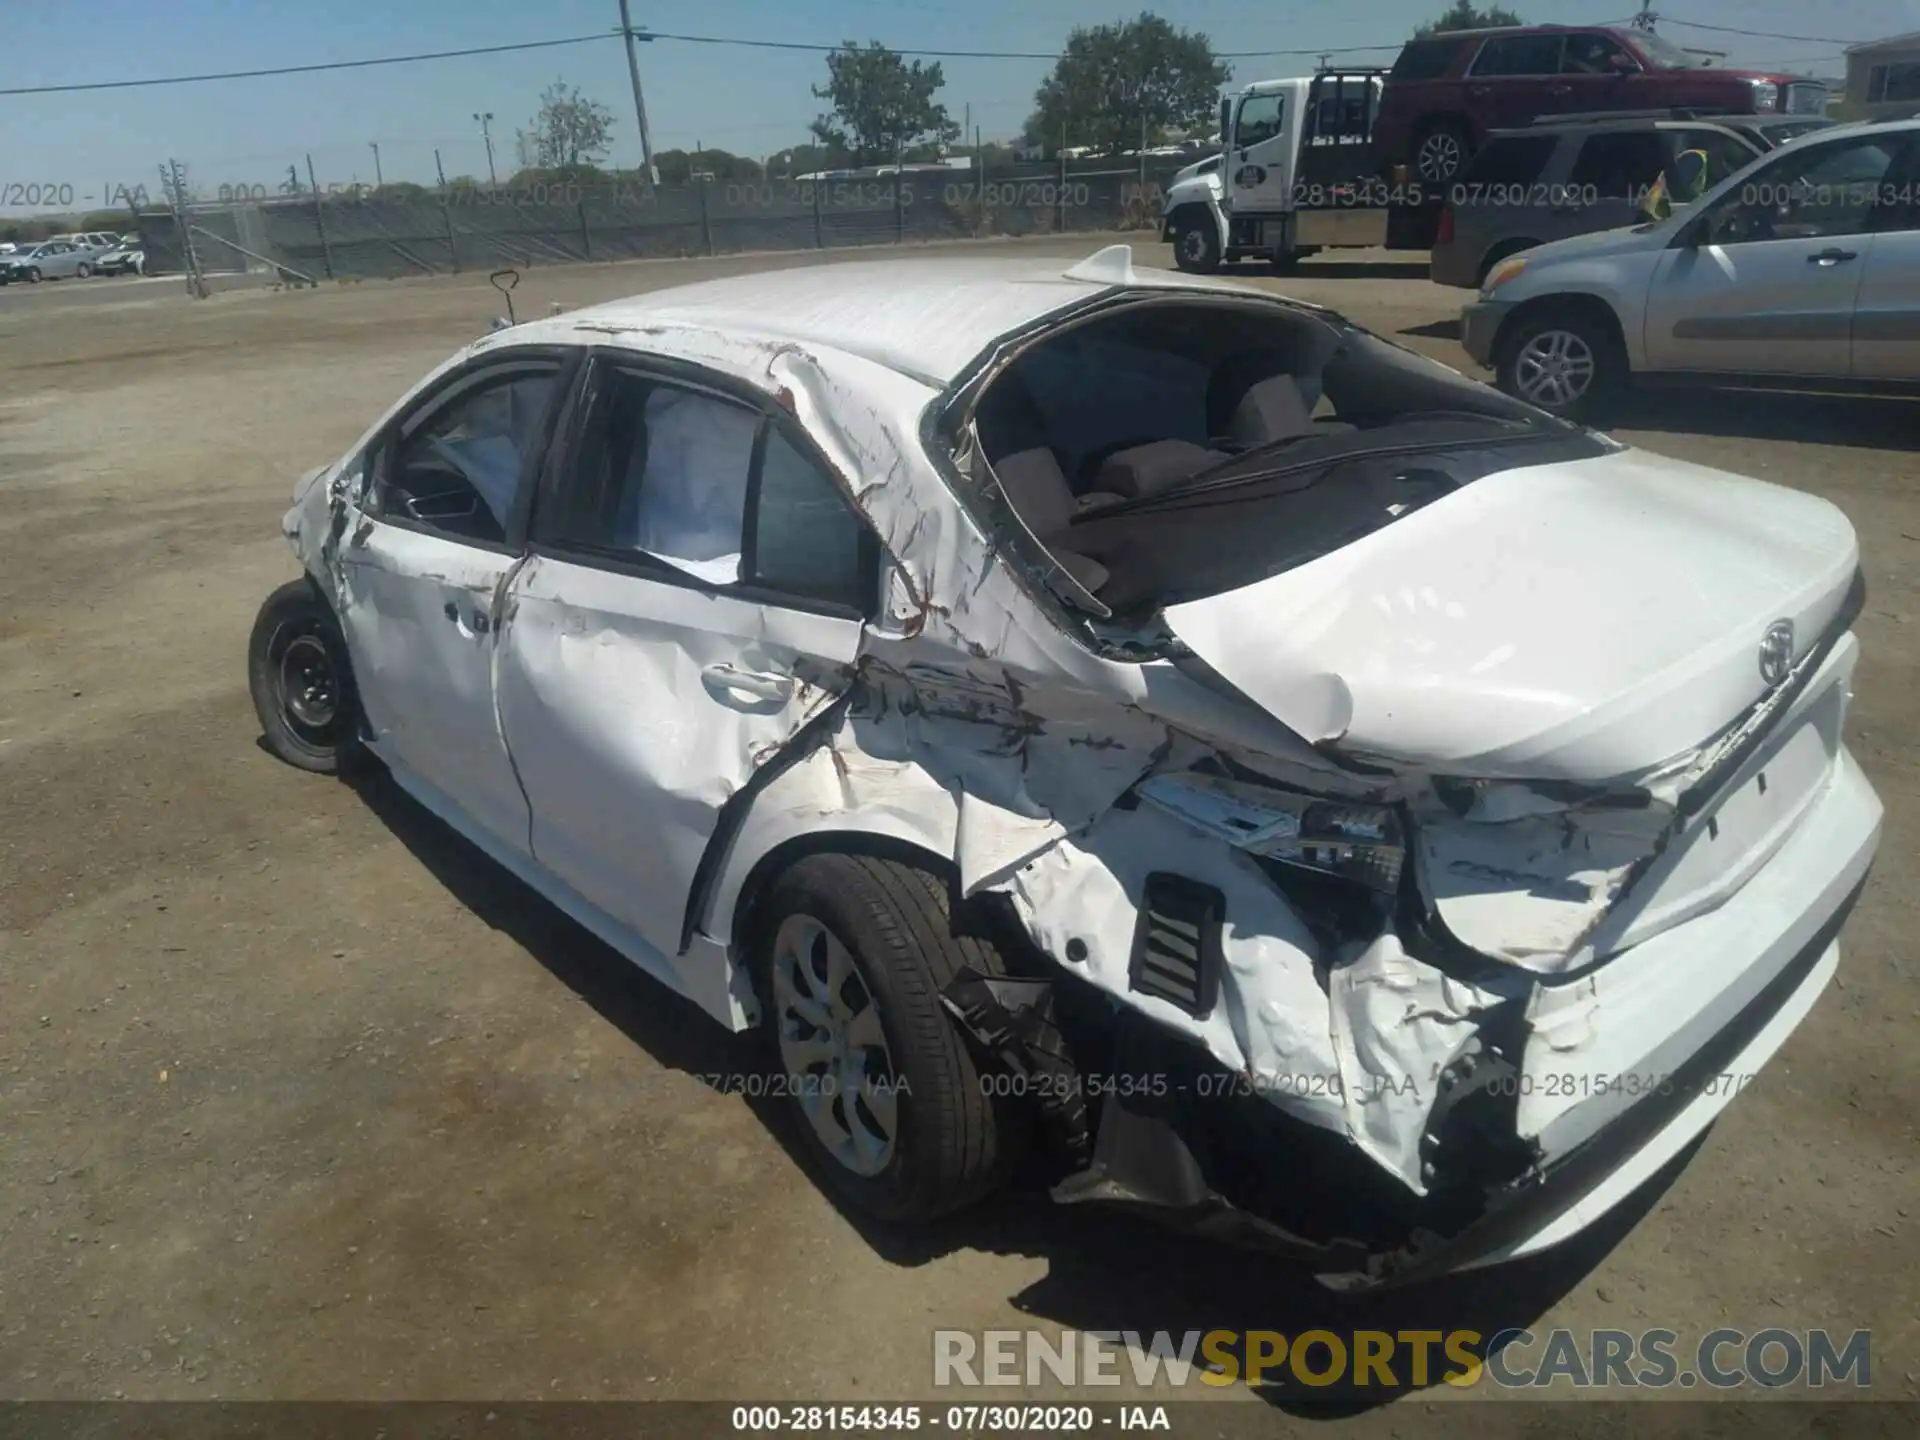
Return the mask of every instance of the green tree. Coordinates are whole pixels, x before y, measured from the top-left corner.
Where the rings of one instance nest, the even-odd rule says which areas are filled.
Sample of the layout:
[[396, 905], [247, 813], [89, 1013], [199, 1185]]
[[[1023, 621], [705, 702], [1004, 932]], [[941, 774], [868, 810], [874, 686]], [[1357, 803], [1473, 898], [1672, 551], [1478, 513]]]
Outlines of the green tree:
[[849, 40], [826, 58], [829, 72], [827, 86], [813, 88], [814, 97], [830, 101], [832, 110], [811, 123], [811, 132], [827, 149], [844, 153], [855, 166], [892, 161], [898, 156], [921, 157], [958, 138], [961, 129], [935, 97], [945, 83], [941, 64], [907, 63], [902, 56], [873, 41], [863, 50]]
[[518, 153], [526, 167], [570, 175], [603, 159], [611, 143], [612, 114], [608, 106], [582, 96], [579, 90], [558, 79], [541, 96], [540, 108], [530, 127], [517, 132]]
[[1434, 20], [1421, 25], [1413, 32], [1416, 38], [1439, 33], [1522, 25], [1527, 23], [1516, 13], [1495, 4], [1483, 10], [1478, 8], [1469, 0], [1455, 0], [1451, 7]]
[[1219, 89], [1231, 78], [1231, 67], [1216, 57], [1206, 33], [1177, 29], [1158, 16], [1145, 12], [1134, 20], [1073, 30], [1051, 75], [1039, 87], [1025, 134], [1050, 146], [1087, 146], [1107, 155], [1140, 145], [1143, 127], [1150, 147], [1171, 131], [1207, 126], [1217, 107]]
[[716, 183], [747, 183], [761, 181], [762, 168], [758, 161], [717, 149], [702, 149], [690, 152], [679, 148], [654, 152], [654, 162], [659, 171], [662, 185], [684, 185], [691, 182], [696, 173], [708, 173]]

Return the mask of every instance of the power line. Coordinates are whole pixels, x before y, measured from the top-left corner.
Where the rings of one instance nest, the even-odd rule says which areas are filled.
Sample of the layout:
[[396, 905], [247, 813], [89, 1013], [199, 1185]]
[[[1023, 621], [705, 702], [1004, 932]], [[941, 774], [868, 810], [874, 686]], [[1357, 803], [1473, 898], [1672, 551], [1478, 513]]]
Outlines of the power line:
[[[682, 34], [648, 30], [636, 32], [652, 39], [686, 43], [818, 53], [836, 53], [843, 45], [812, 42], [789, 42]], [[1061, 51], [1034, 52], [934, 49], [888, 46], [891, 51], [902, 56], [941, 59], [1009, 59], [1054, 61], [1060, 59]], [[1273, 49], [1216, 53], [1219, 59], [1242, 59], [1275, 56], [1309, 56], [1396, 51], [1403, 47], [1390, 45]]]
[[[0, 96], [23, 96], [165, 86], [316, 73], [534, 50], [618, 39], [619, 31], [543, 40], [402, 55], [224, 72], [69, 84], [0, 88]], [[693, 44], [833, 54], [844, 47], [838, 44], [790, 42], [636, 30], [636, 38]], [[904, 48], [893, 52], [905, 56], [939, 59], [1058, 60], [1061, 52], [1038, 52]], [[1284, 48], [1221, 53], [1217, 58], [1226, 59], [1360, 54], [1398, 51], [1399, 45]]]
[[1662, 14], [1658, 17], [1662, 23], [1711, 32], [1730, 34], [1744, 37], [1774, 39], [1817, 44], [1826, 44], [1848, 47], [1862, 42], [1826, 37], [1816, 37], [1768, 32], [1693, 22]]
[[0, 96], [32, 95], [172, 85], [332, 71], [558, 47], [616, 38], [615, 32], [454, 50], [250, 70], [182, 76], [44, 86], [0, 88]]

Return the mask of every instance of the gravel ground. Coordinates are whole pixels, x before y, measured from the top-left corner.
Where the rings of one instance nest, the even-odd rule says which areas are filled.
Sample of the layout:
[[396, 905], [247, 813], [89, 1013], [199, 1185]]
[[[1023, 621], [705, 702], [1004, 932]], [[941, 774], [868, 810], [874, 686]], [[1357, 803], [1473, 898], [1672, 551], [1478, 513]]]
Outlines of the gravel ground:
[[[258, 600], [297, 570], [276, 530], [296, 473], [341, 451], [387, 402], [499, 310], [480, 276], [185, 298], [171, 284], [118, 284], [114, 297], [0, 294], [0, 1129], [0, 1398], [932, 1398], [933, 1328], [1237, 1329], [1666, 1326], [1688, 1343], [1713, 1327], [1872, 1328], [1874, 1396], [1920, 1397], [1920, 1190], [1914, 1180], [1920, 803], [1912, 720], [1919, 711], [1920, 406], [1834, 398], [1694, 394], [1636, 402], [1617, 432], [1654, 450], [1806, 488], [1840, 504], [1859, 528], [1871, 585], [1851, 742], [1888, 806], [1881, 860], [1844, 938], [1842, 980], [1686, 1164], [1596, 1234], [1541, 1262], [1343, 1309], [1294, 1271], [1015, 1193], [918, 1240], [855, 1226], [804, 1179], [763, 1106], [714, 1079], [743, 1069], [740, 1049], [378, 781], [354, 787], [300, 774], [263, 753], [244, 684], [243, 649]], [[1460, 295], [1387, 258], [1311, 263], [1280, 286], [1465, 367], [1454, 337]], [[821, 263], [803, 256], [532, 270], [515, 294], [521, 315], [768, 264]], [[1371, 1414], [1376, 1431], [1455, 1393], [1446, 1386]], [[1084, 242], [1024, 242], [1029, 252], [1085, 255]]]

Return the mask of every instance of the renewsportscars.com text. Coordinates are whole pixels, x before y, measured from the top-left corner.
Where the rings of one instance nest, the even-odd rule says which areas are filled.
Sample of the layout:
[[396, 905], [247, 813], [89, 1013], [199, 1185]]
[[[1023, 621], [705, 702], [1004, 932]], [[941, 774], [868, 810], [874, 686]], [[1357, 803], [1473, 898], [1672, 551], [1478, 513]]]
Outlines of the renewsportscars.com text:
[[1419, 1389], [1441, 1382], [1456, 1387], [1543, 1388], [1563, 1384], [1582, 1389], [1730, 1389], [1741, 1385], [1867, 1388], [1871, 1382], [1871, 1332], [1771, 1327], [1750, 1331], [1722, 1327], [1687, 1340], [1671, 1329], [1503, 1330], [1487, 1335], [1475, 1330], [1231, 1331], [1183, 1332], [992, 1330], [934, 1332], [934, 1384], [940, 1387], [1113, 1386], [1276, 1385], [1375, 1390]]

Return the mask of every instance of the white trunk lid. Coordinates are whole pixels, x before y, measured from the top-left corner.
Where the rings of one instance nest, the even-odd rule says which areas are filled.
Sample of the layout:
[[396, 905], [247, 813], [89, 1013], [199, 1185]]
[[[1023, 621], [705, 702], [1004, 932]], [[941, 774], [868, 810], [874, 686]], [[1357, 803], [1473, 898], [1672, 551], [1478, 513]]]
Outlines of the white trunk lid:
[[1631, 450], [1591, 460], [1532, 466], [1491, 475], [1332, 554], [1248, 587], [1167, 609], [1168, 625], [1205, 663], [1310, 741], [1458, 776], [1607, 780], [1647, 769], [1700, 746], [1754, 704], [1770, 688], [1762, 654], [1771, 626], [1792, 625], [1789, 662], [1805, 655], [1841, 608], [1858, 564], [1857, 540], [1848, 518], [1828, 502], [1793, 490]]

